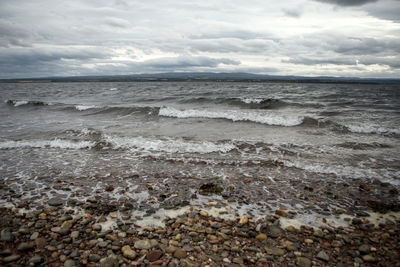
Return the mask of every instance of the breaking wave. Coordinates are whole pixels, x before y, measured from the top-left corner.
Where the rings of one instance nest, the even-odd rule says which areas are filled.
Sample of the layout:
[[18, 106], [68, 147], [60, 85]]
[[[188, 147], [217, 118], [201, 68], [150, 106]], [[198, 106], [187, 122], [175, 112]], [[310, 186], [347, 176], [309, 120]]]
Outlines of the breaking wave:
[[26, 148], [50, 148], [73, 149], [82, 149], [95, 147], [96, 143], [91, 141], [76, 141], [57, 139], [53, 140], [34, 140], [30, 141], [26, 140], [16, 141], [6, 141], [0, 142], [0, 149], [5, 149]]
[[371, 125], [366, 124], [362, 125], [347, 125], [345, 126], [349, 131], [354, 133], [369, 134], [374, 134], [393, 135], [400, 135], [400, 129], [396, 129], [384, 127], [376, 125]]
[[216, 111], [191, 109], [181, 110], [169, 107], [164, 107], [159, 110], [159, 116], [182, 118], [200, 118], [221, 119], [225, 119], [230, 120], [235, 122], [237, 121], [261, 123], [261, 124], [283, 126], [296, 126], [302, 124], [304, 118], [303, 116], [287, 115], [272, 113], [261, 112], [242, 110], [222, 110]]
[[114, 149], [130, 149], [142, 151], [156, 152], [179, 153], [196, 153], [203, 154], [215, 152], [219, 152], [226, 153], [236, 148], [236, 146], [230, 143], [216, 143], [208, 141], [192, 141], [181, 139], [175, 139], [169, 138], [157, 139], [141, 137], [126, 137], [104, 136], [107, 143], [111, 144]]

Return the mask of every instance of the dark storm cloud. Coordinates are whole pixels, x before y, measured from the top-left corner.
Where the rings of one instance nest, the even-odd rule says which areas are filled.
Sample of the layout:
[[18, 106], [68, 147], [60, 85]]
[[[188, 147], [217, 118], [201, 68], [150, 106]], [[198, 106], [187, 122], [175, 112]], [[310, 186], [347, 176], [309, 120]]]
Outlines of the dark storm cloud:
[[379, 0], [313, 0], [316, 1], [324, 3], [332, 4], [340, 6], [361, 6], [370, 3], [376, 2]]

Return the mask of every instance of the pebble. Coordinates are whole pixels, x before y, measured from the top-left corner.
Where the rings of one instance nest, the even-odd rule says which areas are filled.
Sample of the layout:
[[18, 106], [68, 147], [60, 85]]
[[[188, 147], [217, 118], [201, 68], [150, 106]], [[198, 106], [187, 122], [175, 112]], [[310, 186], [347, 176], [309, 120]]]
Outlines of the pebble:
[[30, 236], [30, 240], [36, 240], [39, 236], [39, 232], [35, 232]]
[[376, 260], [377, 259], [373, 256], [369, 254], [362, 256], [362, 259], [367, 262], [375, 262]]
[[42, 261], [42, 257], [39, 255], [34, 255], [34, 256], [30, 258], [29, 262], [33, 264], [36, 264], [41, 262]]
[[29, 250], [33, 248], [34, 248], [35, 244], [36, 243], [30, 242], [22, 242], [24, 243], [20, 243], [17, 248], [17, 250], [22, 251]]
[[174, 251], [173, 256], [174, 257], [179, 259], [183, 259], [187, 257], [187, 252], [184, 250], [180, 248], [178, 248]]
[[242, 225], [247, 224], [249, 220], [249, 217], [247, 216], [242, 216], [239, 221], [239, 224]]
[[367, 244], [364, 244], [360, 246], [359, 247], [358, 249], [361, 254], [369, 254], [371, 251], [371, 246]]
[[311, 265], [311, 260], [307, 259], [309, 258], [301, 257], [297, 257], [296, 260], [296, 265], [300, 267], [310, 267]]
[[88, 259], [89, 259], [90, 262], [98, 262], [101, 258], [102, 257], [97, 254], [90, 254]]
[[145, 240], [140, 240], [136, 241], [134, 245], [136, 249], [145, 249], [147, 250], [154, 247], [158, 245], [158, 241], [157, 241], [154, 239], [143, 239]]
[[259, 234], [256, 236], [256, 239], [262, 241], [267, 239], [267, 235], [265, 234], [261, 234], [263, 233]]
[[158, 250], [152, 250], [154, 251], [149, 251], [146, 255], [146, 259], [150, 261], [151, 262], [153, 262], [161, 258], [163, 254], [163, 252]]
[[136, 258], [137, 254], [135, 251], [133, 251], [129, 245], [127, 245], [123, 247], [122, 246], [121, 250], [123, 254], [123, 256], [127, 258], [132, 260]]
[[265, 251], [269, 254], [276, 256], [283, 256], [285, 254], [285, 250], [279, 248], [273, 247], [265, 247]]
[[64, 262], [64, 267], [76, 267], [76, 264], [74, 260], [68, 259]]
[[5, 257], [3, 259], [2, 258], [3, 262], [9, 263], [7, 262], [12, 262], [18, 260], [21, 256], [17, 254], [15, 254]]
[[0, 240], [4, 242], [8, 242], [13, 241], [14, 238], [11, 232], [10, 228], [5, 228], [1, 231]]
[[48, 202], [47, 200], [47, 204], [51, 206], [60, 206], [64, 204], [64, 200], [63, 200], [59, 198], [51, 198]]
[[328, 262], [330, 259], [330, 258], [327, 254], [326, 252], [322, 251], [320, 251], [317, 255], [316, 257], [319, 259], [323, 260]]
[[198, 213], [202, 216], [207, 217], [208, 216], [208, 212], [204, 210], [202, 210]]

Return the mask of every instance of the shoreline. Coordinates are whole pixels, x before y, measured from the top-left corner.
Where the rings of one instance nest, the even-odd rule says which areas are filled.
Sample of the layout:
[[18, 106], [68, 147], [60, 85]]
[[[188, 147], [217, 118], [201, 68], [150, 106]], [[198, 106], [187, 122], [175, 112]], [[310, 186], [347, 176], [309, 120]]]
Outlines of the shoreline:
[[278, 209], [272, 214], [256, 218], [247, 215], [226, 217], [220, 217], [227, 214], [213, 207], [214, 203], [207, 209], [197, 209], [190, 206], [185, 208], [169, 210], [169, 215], [175, 214], [175, 218], [169, 217], [159, 218], [165, 225], [147, 226], [135, 218], [129, 219], [118, 211], [100, 215], [93, 212], [58, 206], [37, 207], [35, 211], [1, 206], [0, 210], [1, 214], [1, 263], [8, 266], [182, 266], [395, 266], [400, 264], [400, 212], [391, 212], [384, 215], [372, 212], [368, 213], [363, 217], [358, 216], [334, 215], [343, 225], [336, 224], [326, 216], [321, 218], [321, 225], [312, 227], [302, 224], [301, 220], [291, 217], [285, 209]]

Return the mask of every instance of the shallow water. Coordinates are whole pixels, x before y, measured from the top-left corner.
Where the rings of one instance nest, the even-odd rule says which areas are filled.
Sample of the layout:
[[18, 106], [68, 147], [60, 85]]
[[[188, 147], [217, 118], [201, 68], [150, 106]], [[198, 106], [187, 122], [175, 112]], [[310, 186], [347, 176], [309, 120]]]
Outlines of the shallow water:
[[[283, 206], [295, 210], [311, 209], [322, 214], [339, 208], [356, 209], [363, 206], [358, 190], [359, 183], [368, 183], [374, 179], [389, 183], [396, 188], [400, 188], [400, 92], [399, 85], [375, 85], [209, 82], [129, 82], [125, 83], [33, 83], [1, 84], [0, 123], [0, 173], [4, 183], [9, 183], [14, 195], [3, 195], [3, 202], [13, 202], [16, 198], [41, 203], [54, 196], [83, 201], [96, 193], [113, 202], [132, 200], [140, 211], [193, 204], [200, 185], [210, 181], [226, 188], [231, 185], [232, 190], [225, 189], [225, 197], [219, 200], [222, 207], [230, 197], [241, 201], [243, 205], [258, 204], [261, 211]], [[114, 192], [105, 192], [104, 187], [110, 184], [116, 185]], [[149, 190], [146, 183], [155, 183], [156, 187]], [[258, 208], [248, 207], [255, 212]]]

